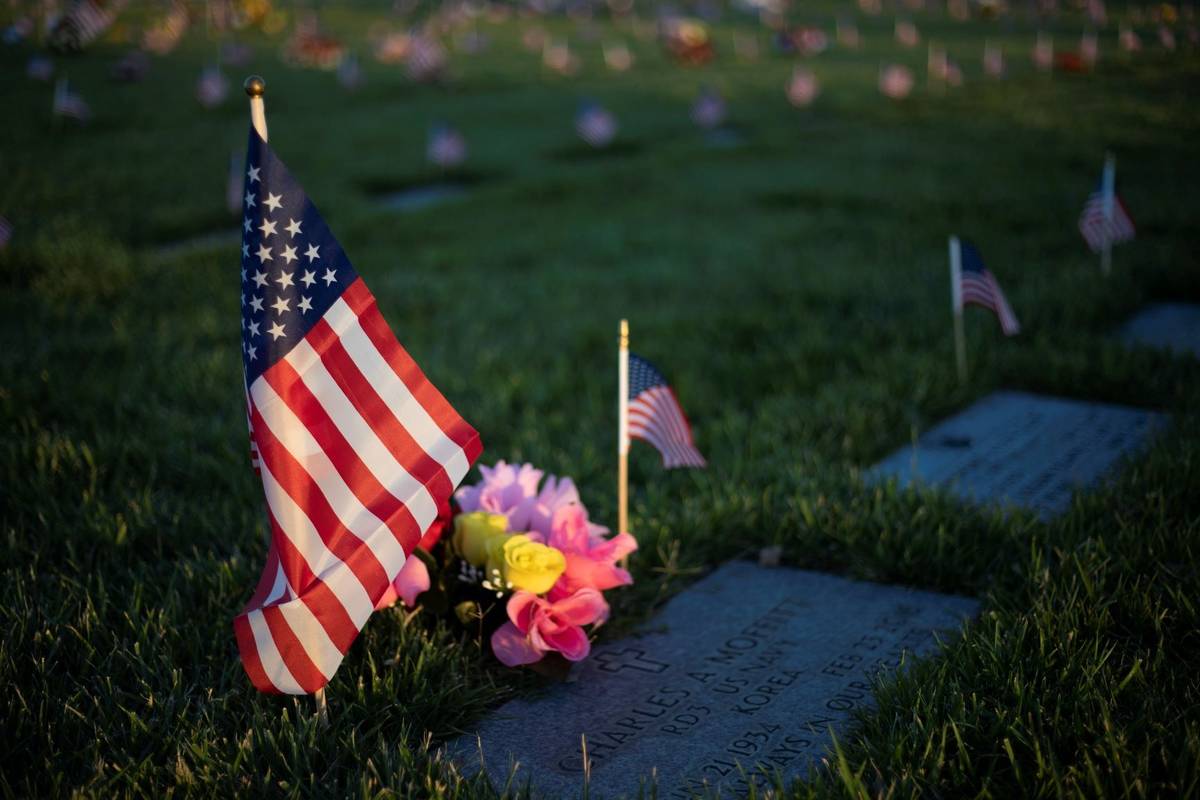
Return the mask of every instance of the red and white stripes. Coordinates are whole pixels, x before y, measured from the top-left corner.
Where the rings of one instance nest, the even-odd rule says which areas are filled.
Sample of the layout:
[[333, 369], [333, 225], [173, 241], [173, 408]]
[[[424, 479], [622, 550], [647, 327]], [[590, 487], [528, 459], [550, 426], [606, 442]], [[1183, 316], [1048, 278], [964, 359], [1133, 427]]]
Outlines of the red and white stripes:
[[672, 390], [666, 384], [645, 389], [628, 403], [628, 433], [631, 438], [639, 438], [653, 445], [662, 455], [665, 468], [706, 466], [706, 461], [694, 445], [691, 428]]
[[234, 623], [245, 670], [258, 690], [292, 694], [311, 693], [326, 685], [379, 600], [482, 449], [478, 434], [460, 417], [396, 341], [362, 280], [356, 280], [296, 346], [255, 380], [247, 392], [253, 452], [257, 454], [271, 527], [271, 544], [267, 565], [255, 594]]

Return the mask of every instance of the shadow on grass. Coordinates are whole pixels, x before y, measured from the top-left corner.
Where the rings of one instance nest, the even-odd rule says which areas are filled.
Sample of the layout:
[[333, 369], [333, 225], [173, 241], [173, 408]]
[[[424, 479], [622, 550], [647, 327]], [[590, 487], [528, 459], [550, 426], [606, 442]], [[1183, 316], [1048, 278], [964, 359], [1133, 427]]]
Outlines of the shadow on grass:
[[388, 210], [407, 212], [417, 211], [461, 198], [484, 184], [495, 182], [502, 177], [499, 173], [461, 170], [446, 170], [426, 173], [412, 178], [370, 178], [358, 183], [363, 191], [378, 205]]
[[548, 151], [547, 155], [550, 159], [561, 162], [591, 162], [633, 156], [641, 153], [646, 149], [639, 142], [627, 140], [619, 140], [606, 147], [598, 148], [580, 143]]

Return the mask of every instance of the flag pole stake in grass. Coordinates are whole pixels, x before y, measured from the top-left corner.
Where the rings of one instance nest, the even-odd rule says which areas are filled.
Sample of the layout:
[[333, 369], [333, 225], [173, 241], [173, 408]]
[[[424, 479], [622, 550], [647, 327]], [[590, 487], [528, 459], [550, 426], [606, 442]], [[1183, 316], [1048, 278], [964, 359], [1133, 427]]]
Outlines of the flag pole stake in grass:
[[949, 251], [952, 297], [952, 309], [954, 317], [954, 330], [956, 361], [958, 376], [961, 384], [965, 385], [967, 378], [967, 369], [965, 339], [963, 319], [963, 306], [961, 272], [961, 245], [957, 236], [950, 236], [949, 241]]
[[[1111, 153], [1106, 153], [1103, 175], [1103, 210], [1105, 219], [1110, 229], [1113, 223], [1115, 200], [1115, 156]], [[1106, 236], [1101, 253], [1101, 266], [1102, 274], [1108, 275], [1111, 271], [1112, 236]]]
[[[627, 319], [622, 319], [619, 324], [618, 375], [618, 533], [628, 533], [628, 455], [630, 444], [628, 429], [628, 379], [629, 333]], [[627, 562], [627, 558], [622, 561], [623, 565]]]

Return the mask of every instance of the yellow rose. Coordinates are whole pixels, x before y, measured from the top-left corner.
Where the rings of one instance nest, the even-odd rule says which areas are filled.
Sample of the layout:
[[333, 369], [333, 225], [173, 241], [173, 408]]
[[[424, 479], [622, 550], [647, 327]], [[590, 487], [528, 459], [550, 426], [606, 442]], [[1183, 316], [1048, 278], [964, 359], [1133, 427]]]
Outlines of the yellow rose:
[[566, 566], [564, 555], [561, 551], [534, 541], [524, 534], [516, 534], [503, 539], [493, 538], [488, 544], [487, 574], [490, 579], [499, 571], [501, 581], [513, 588], [539, 594], [549, 591], [564, 571]]
[[495, 538], [503, 539], [509, 537], [506, 532], [507, 520], [503, 514], [490, 514], [483, 511], [457, 515], [454, 521], [455, 528], [452, 542], [456, 551], [471, 565], [481, 568], [488, 560], [488, 543]]

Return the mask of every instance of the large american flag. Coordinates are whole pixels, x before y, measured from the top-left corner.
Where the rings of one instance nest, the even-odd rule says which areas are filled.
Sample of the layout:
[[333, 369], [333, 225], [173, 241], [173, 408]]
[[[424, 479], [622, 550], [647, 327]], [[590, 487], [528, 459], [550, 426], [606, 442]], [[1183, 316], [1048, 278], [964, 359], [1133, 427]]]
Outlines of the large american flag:
[[1089, 197], [1081, 213], [1078, 223], [1080, 232], [1093, 252], [1100, 252], [1106, 247], [1133, 239], [1135, 235], [1135, 226], [1124, 205], [1114, 191], [1111, 198], [1112, 203], [1111, 218], [1105, 209], [1105, 192], [1102, 184]]
[[628, 436], [648, 442], [660, 452], [665, 468], [706, 466], [705, 460], [694, 444], [691, 428], [673, 391], [657, 368], [648, 361], [630, 352], [628, 358], [629, 380], [628, 403]]
[[298, 694], [317, 692], [329, 681], [378, 602], [481, 451], [480, 438], [441, 395], [395, 338], [370, 293], [300, 185], [252, 126], [246, 163], [241, 271], [241, 336], [252, 461], [262, 480], [271, 532], [267, 563], [255, 593], [234, 623], [242, 664], [255, 687], [264, 692]]
[[1020, 325], [995, 277], [986, 267], [977, 249], [964, 240], [960, 245], [961, 251], [961, 268], [958, 274], [959, 285], [954, 287], [955, 310], [960, 311], [966, 305], [976, 305], [993, 311], [999, 320], [1003, 333], [1007, 336], [1013, 336], [1020, 332]]

